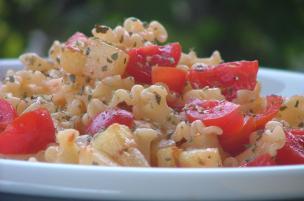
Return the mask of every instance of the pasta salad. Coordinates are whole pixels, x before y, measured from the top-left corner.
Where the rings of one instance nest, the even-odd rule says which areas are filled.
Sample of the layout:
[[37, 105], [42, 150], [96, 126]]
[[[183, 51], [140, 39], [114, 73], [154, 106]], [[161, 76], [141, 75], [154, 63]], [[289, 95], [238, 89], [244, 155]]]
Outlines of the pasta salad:
[[95, 25], [90, 36], [77, 32], [64, 42], [54, 41], [50, 49], [48, 58], [44, 58], [34, 53], [27, 53], [20, 56], [24, 69], [16, 71], [8, 70], [0, 89], [0, 157], [42, 162], [108, 166], [165, 167], [241, 167], [298, 164], [304, 164], [304, 96], [282, 97], [274, 94], [263, 97], [260, 93], [261, 86], [257, 79], [259, 65], [257, 60], [247, 61], [224, 62], [219, 52], [215, 51], [207, 58], [199, 58], [194, 51], [184, 53], [180, 42], [166, 43], [168, 34], [163, 25], [156, 21], [147, 23], [132, 17], [126, 19], [122, 26], [118, 26], [113, 29], [104, 25]]

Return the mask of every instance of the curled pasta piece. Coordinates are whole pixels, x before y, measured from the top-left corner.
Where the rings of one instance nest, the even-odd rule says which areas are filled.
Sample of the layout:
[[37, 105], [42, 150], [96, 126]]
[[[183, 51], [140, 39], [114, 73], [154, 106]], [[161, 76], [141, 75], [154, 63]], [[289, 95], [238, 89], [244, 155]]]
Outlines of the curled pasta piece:
[[19, 59], [21, 62], [27, 69], [36, 71], [40, 71], [42, 72], [50, 70], [54, 68], [55, 68], [55, 63], [47, 59], [42, 58], [35, 53], [27, 53], [20, 56]]
[[236, 159], [240, 162], [239, 163], [250, 160], [259, 156], [263, 154], [268, 154], [272, 156], [276, 156], [278, 150], [282, 148], [285, 145], [286, 139], [284, 131], [283, 126], [280, 122], [274, 121], [269, 121], [266, 125], [263, 133], [260, 133], [256, 132], [251, 135], [250, 140], [250, 146], [243, 152], [237, 156], [236, 155]]
[[169, 117], [171, 116], [172, 110], [167, 104], [166, 99], [167, 94], [168, 94], [167, 90], [163, 87], [158, 85], [151, 85], [150, 87], [146, 88], [140, 85], [134, 85], [131, 90], [131, 92], [124, 90], [118, 89], [120, 90], [115, 91], [111, 101], [110, 102], [110, 107], [113, 107], [117, 105], [122, 102], [126, 102], [128, 104], [133, 106], [133, 113], [136, 119], [145, 119], [149, 120], [154, 121], [160, 124], [164, 124], [167, 123]]
[[126, 50], [133, 48], [143, 47], [149, 45], [156, 40], [162, 43], [166, 41], [168, 37], [167, 32], [163, 25], [156, 21], [153, 21], [146, 25], [138, 19], [133, 17], [125, 19], [123, 26], [117, 26], [116, 28], [112, 29], [109, 27], [102, 25], [96, 25], [92, 30], [92, 34], [97, 38], [108, 43], [112, 44], [121, 49]]
[[190, 100], [192, 100], [196, 98], [198, 99], [205, 100], [223, 100], [226, 98], [221, 94], [221, 90], [218, 88], [212, 88], [206, 87], [202, 89], [192, 89], [183, 94], [183, 98], [185, 101], [186, 102]]
[[179, 62], [179, 64], [183, 64], [188, 66], [191, 67], [195, 64], [206, 65], [217, 65], [223, 62], [223, 61], [219, 52], [218, 51], [214, 51], [210, 57], [204, 58], [198, 58], [196, 54], [192, 49], [188, 54], [182, 53], [181, 58]]
[[149, 24], [148, 29], [148, 31], [152, 31], [154, 33], [156, 40], [162, 43], [166, 41], [168, 37], [167, 31], [166, 30], [162, 24], [157, 21], [153, 21]]
[[49, 57], [56, 65], [56, 67], [60, 65], [60, 61], [63, 48], [64, 48], [64, 44], [62, 44], [58, 41], [56, 39], [56, 42], [55, 40], [49, 50], [48, 55], [49, 53]]
[[292, 96], [284, 102], [279, 111], [277, 118], [286, 121], [291, 127], [295, 127], [304, 128], [304, 97], [302, 96]]
[[262, 111], [266, 106], [266, 99], [261, 96], [260, 93], [261, 89], [260, 84], [258, 81], [253, 91], [244, 89], [240, 90], [237, 91], [237, 96], [234, 100], [235, 103], [240, 104], [240, 108], [243, 112], [247, 113], [249, 112], [254, 113], [258, 113]]
[[[118, 75], [114, 76], [111, 76], [103, 79], [101, 82], [97, 83], [95, 88], [93, 89], [92, 94], [93, 97], [103, 101], [108, 102], [112, 99], [113, 99], [112, 96], [116, 97], [115, 96], [116, 90], [131, 90], [131, 89], [134, 84], [134, 80], [132, 77], [122, 78]], [[112, 105], [114, 104], [113, 102]], [[113, 94], [114, 92], [114, 96]]]
[[179, 123], [176, 127], [176, 128], [175, 132], [171, 135], [171, 139], [172, 139], [176, 142], [177, 142], [183, 139], [190, 140], [194, 137], [198, 136], [199, 135], [206, 135], [211, 134], [220, 135], [223, 133], [222, 132], [221, 128], [215, 126], [211, 126], [207, 127], [199, 120], [196, 120], [190, 124], [187, 124], [187, 123], [183, 121]]
[[152, 161], [150, 159], [151, 155], [151, 147], [152, 141], [156, 139], [160, 134], [155, 130], [150, 128], [137, 128], [134, 132], [134, 133], [138, 147], [141, 152], [149, 163]]
[[77, 130], [71, 129], [67, 129], [57, 133], [56, 138], [59, 145], [57, 146], [51, 146], [46, 149], [45, 154], [45, 159], [47, 162], [60, 163], [72, 163], [77, 164], [79, 161], [79, 148], [76, 143], [75, 141], [78, 136], [79, 136], [79, 132]]
[[35, 110], [39, 108], [44, 108], [48, 110], [48, 111], [52, 113], [55, 112], [56, 108], [56, 106], [52, 103], [54, 102], [52, 102], [44, 97], [45, 96], [41, 96], [39, 97], [38, 97], [34, 100], [33, 100], [32, 104], [27, 107], [22, 113], [22, 114], [28, 112]]

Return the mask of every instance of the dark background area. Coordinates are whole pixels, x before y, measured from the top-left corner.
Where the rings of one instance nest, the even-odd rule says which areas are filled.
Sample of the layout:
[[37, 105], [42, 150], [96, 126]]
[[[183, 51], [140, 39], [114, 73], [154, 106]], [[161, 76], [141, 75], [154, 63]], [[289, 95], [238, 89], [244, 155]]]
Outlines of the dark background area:
[[234, 0], [230, 1], [214, 0], [201, 1], [197, 0], [158, 0], [148, 1], [134, 0], [122, 1], [114, 0], [110, 1], [96, 0], [83, 1], [79, 0], [0, 0], [0, 58], [17, 58], [22, 52], [33, 51], [45, 56], [50, 45], [55, 38], [64, 41], [74, 32], [79, 31], [89, 34], [94, 24], [105, 24], [113, 27], [122, 23], [126, 17], [133, 16], [145, 21], [158, 20], [167, 28], [169, 35], [169, 41], [180, 41], [183, 47], [183, 51], [188, 52], [192, 47], [201, 57], [208, 56], [216, 49], [220, 51], [225, 61], [229, 61], [245, 59], [249, 60], [258, 59], [261, 65], [300, 71], [304, 71], [304, 0], [279, 0], [275, 1], [249, 0]]

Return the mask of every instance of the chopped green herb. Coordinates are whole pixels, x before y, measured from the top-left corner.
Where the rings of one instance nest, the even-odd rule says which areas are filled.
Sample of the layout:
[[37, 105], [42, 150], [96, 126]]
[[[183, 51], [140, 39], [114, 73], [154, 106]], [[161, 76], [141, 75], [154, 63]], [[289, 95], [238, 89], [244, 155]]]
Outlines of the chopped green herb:
[[76, 77], [74, 74], [70, 74], [69, 77], [69, 78], [71, 81], [71, 82], [75, 83]]
[[155, 94], [155, 98], [158, 105], [160, 105], [161, 100], [161, 96], [159, 94], [155, 93], [153, 94]]
[[123, 43], [124, 39], [124, 38], [123, 34], [120, 38], [119, 42], [122, 43]]
[[101, 67], [101, 69], [103, 72], [107, 71], [108, 67], [109, 66], [105, 65]]
[[172, 57], [170, 57], [169, 60], [170, 64], [174, 64], [175, 63], [175, 59]]
[[89, 48], [90, 47], [86, 48], [85, 54], [88, 56], [90, 53], [91, 49]]
[[56, 57], [56, 61], [59, 65], [60, 63], [60, 58], [58, 57]]
[[170, 160], [171, 162], [171, 158], [165, 158], [165, 161], [169, 162]]
[[297, 100], [294, 106], [296, 109], [299, 105], [299, 100]]
[[9, 82], [15, 82], [15, 80], [14, 76], [10, 75], [9, 78]]
[[108, 58], [107, 58], [107, 62], [110, 63], [114, 62], [110, 59]]
[[130, 17], [129, 19], [133, 21], [133, 22], [138, 21], [140, 21], [138, 19], [134, 17]]
[[102, 25], [97, 25], [97, 23], [94, 27], [97, 33], [106, 33], [109, 29], [109, 27]]
[[23, 94], [23, 98], [24, 100], [27, 96], [27, 93], [25, 91]]
[[285, 106], [281, 106], [279, 110], [282, 111], [283, 111], [288, 108], [286, 107], [288, 106], [283, 105]]
[[90, 95], [92, 94], [88, 95], [88, 100], [89, 102], [92, 98], [92, 95]]
[[118, 56], [118, 52], [115, 53], [111, 55], [112, 60], [115, 60], [113, 61], [117, 60]]
[[300, 128], [304, 127], [304, 122], [303, 121], [299, 123], [298, 126], [298, 127], [302, 127]]

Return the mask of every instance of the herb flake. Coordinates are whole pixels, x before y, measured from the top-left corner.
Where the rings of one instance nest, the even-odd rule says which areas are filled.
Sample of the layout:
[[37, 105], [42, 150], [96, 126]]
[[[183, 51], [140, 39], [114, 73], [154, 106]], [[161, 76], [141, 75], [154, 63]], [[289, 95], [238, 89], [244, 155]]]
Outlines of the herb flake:
[[294, 106], [296, 109], [299, 105], [299, 100], [297, 100]]
[[69, 78], [71, 81], [71, 82], [75, 83], [76, 79], [76, 76], [74, 74], [71, 74], [70, 73]]
[[115, 52], [115, 53], [111, 55], [112, 60], [114, 60], [114, 61], [118, 59], [118, 52]]
[[281, 106], [279, 110], [282, 111], [283, 111], [288, 108], [286, 107], [288, 106], [283, 105], [285, 106]]
[[106, 33], [109, 29], [109, 27], [102, 25], [98, 25], [97, 23], [94, 27], [97, 33]]
[[14, 76], [10, 75], [9, 78], [9, 82], [13, 82], [11, 83], [15, 82], [15, 80]]

